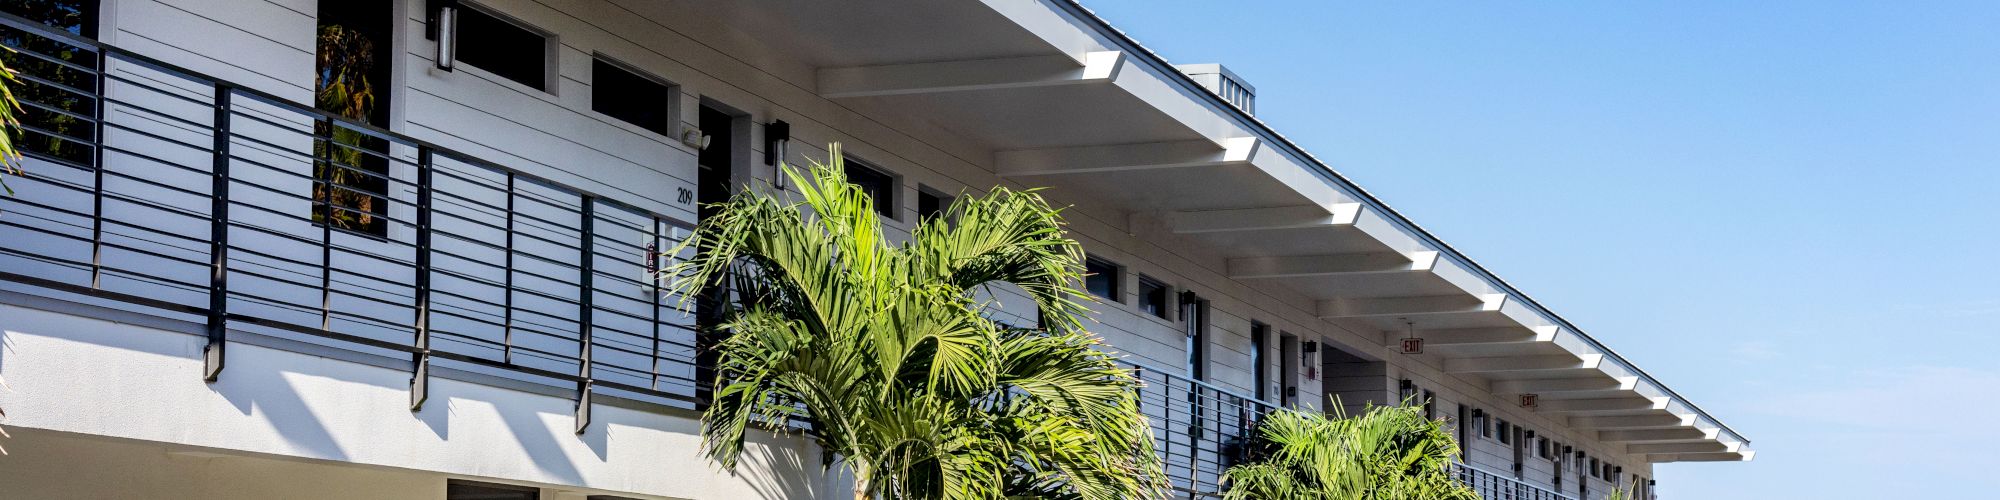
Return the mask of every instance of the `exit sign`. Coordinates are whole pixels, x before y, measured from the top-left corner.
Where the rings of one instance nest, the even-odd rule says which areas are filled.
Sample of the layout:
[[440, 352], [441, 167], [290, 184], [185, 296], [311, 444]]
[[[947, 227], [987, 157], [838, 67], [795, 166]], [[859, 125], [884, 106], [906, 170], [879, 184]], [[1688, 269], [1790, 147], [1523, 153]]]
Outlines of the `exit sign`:
[[1423, 352], [1424, 340], [1421, 338], [1406, 338], [1401, 340], [1401, 351], [1405, 354], [1420, 354]]

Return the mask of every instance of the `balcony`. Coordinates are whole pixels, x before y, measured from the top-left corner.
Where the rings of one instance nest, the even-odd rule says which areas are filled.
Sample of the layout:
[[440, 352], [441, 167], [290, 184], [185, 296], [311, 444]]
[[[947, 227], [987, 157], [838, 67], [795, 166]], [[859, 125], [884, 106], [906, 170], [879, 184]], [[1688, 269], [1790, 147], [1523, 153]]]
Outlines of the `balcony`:
[[[577, 432], [589, 427], [594, 394], [693, 410], [702, 402], [694, 314], [676, 297], [664, 296], [653, 272], [664, 265], [657, 253], [681, 241], [692, 223], [641, 208], [650, 200], [623, 200], [569, 187], [516, 169], [148, 57], [0, 13], [0, 43], [13, 50], [6, 62], [22, 74], [14, 91], [22, 100], [28, 172], [10, 179], [18, 194], [0, 200], [0, 281], [34, 294], [183, 319], [206, 325], [203, 378], [227, 378], [231, 332], [249, 332], [332, 349], [408, 359], [410, 409], [424, 406], [433, 364], [574, 391]], [[1255, 423], [1276, 406], [1158, 368], [1132, 364], [1145, 386], [1140, 397], [1174, 490], [1190, 497], [1217, 497], [1222, 470], [1241, 459]], [[1460, 476], [1490, 498], [1569, 498], [1468, 467]]]

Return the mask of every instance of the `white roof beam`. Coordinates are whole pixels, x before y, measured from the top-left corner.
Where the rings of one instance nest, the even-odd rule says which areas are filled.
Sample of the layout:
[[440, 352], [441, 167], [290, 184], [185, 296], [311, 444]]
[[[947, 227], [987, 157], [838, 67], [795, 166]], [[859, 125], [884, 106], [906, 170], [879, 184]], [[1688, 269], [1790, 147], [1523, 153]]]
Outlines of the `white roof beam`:
[[1318, 317], [1325, 318], [1404, 317], [1429, 315], [1474, 313], [1499, 311], [1507, 300], [1506, 294], [1454, 295], [1374, 298], [1339, 298], [1319, 301], [1316, 306]]
[[1754, 459], [1755, 452], [1751, 450], [1744, 450], [1735, 452], [1705, 453], [1646, 454], [1647, 461], [1655, 463], [1670, 462], [1711, 462], [1722, 461], [1727, 462], [1750, 461]]
[[1599, 440], [1607, 442], [1682, 442], [1715, 440], [1719, 433], [1715, 429], [1681, 428], [1673, 429], [1615, 430], [1598, 431]]
[[995, 153], [996, 174], [1004, 177], [1138, 171], [1181, 168], [1215, 167], [1247, 164], [1260, 146], [1260, 140], [1254, 137], [1224, 139], [1219, 145], [1214, 141], [1202, 140], [1123, 144], [1001, 151]]
[[1663, 400], [1642, 398], [1603, 398], [1599, 399], [1578, 399], [1544, 400], [1539, 401], [1536, 407], [1536, 412], [1547, 413], [1615, 412], [1663, 409], [1665, 404]]
[[1087, 53], [1081, 66], [1074, 57], [1062, 55], [935, 62], [818, 69], [816, 75], [819, 95], [828, 98], [870, 97], [1052, 86], [1109, 82], [1114, 81], [1126, 55], [1118, 50]]
[[1627, 416], [1581, 416], [1571, 417], [1568, 421], [1568, 425], [1573, 428], [1588, 430], [1609, 430], [1686, 427], [1693, 425], [1695, 418], [1691, 415], [1631, 415]]
[[[1594, 369], [1602, 362], [1602, 355], [1586, 355], [1579, 357], [1564, 355], [1545, 356], [1494, 357], [1476, 358], [1454, 358], [1445, 360], [1445, 371], [1453, 374], [1564, 370], [1581, 369]], [[1545, 401], [1544, 405], [1555, 401]]]
[[1169, 212], [1164, 217], [1169, 230], [1177, 234], [1188, 234], [1351, 226], [1361, 210], [1360, 204], [1340, 203], [1326, 206], [1312, 205], [1260, 208]]
[[1734, 452], [1736, 447], [1734, 443], [1712, 442], [1689, 442], [1687, 443], [1671, 443], [1631, 444], [1626, 446], [1626, 453], [1631, 454], [1699, 453]]
[[1236, 279], [1323, 277], [1364, 274], [1418, 272], [1430, 270], [1438, 258], [1438, 252], [1413, 252], [1408, 254], [1388, 252], [1318, 255], [1239, 258], [1228, 260], [1227, 265], [1229, 277]]
[[[1491, 383], [1490, 390], [1497, 394], [1544, 394], [1570, 392], [1597, 392], [1631, 390], [1636, 384], [1636, 378], [1612, 378], [1593, 377], [1587, 378], [1500, 380]], [[1432, 342], [1426, 338], [1426, 343]]]

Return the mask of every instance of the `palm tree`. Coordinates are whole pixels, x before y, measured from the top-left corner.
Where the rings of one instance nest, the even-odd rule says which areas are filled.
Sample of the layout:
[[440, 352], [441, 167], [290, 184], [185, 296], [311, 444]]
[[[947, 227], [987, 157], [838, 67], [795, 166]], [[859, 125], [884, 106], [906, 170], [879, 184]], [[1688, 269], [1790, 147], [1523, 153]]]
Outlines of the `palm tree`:
[[19, 119], [20, 105], [11, 88], [16, 79], [15, 72], [4, 63], [0, 61], [0, 190], [4, 190], [9, 195], [14, 195], [13, 191], [5, 182], [6, 175], [21, 175], [19, 164], [21, 157], [16, 146], [16, 139], [22, 127]]
[[[693, 248], [696, 256], [667, 268], [672, 290], [688, 301], [725, 279], [733, 289], [720, 330], [729, 336], [718, 342], [717, 389], [703, 418], [704, 454], [734, 471], [749, 428], [783, 431], [794, 418], [809, 422], [807, 435], [828, 453], [823, 468], [843, 467], [855, 477], [854, 498], [912, 499], [1069, 498], [1088, 499], [1159, 498], [1166, 484], [1137, 395], [1138, 380], [1097, 348], [1099, 341], [1081, 328], [1081, 247], [1065, 235], [1058, 213], [1036, 193], [997, 188], [986, 196], [965, 196], [943, 216], [924, 219], [903, 244], [892, 243], [884, 236], [870, 195], [846, 180], [839, 144], [832, 145], [828, 164], [813, 163], [809, 177], [783, 169], [799, 189], [800, 202], [747, 192], [734, 196], [668, 256]], [[1043, 321], [1038, 329], [1011, 328], [982, 314], [992, 304], [973, 298], [975, 289], [997, 283], [1012, 283], [1034, 300]]]
[[[0, 190], [11, 196], [15, 192], [4, 182], [7, 174], [19, 175], [21, 171], [18, 166], [21, 158], [16, 146], [15, 138], [21, 129], [21, 124], [18, 117], [19, 105], [11, 89], [16, 77], [13, 71], [0, 61]], [[0, 390], [8, 390], [4, 378], [0, 378]], [[7, 417], [4, 408], [0, 408], [0, 421]], [[10, 437], [3, 428], [0, 428], [0, 438]], [[0, 455], [6, 455], [5, 447], [0, 447]]]
[[1341, 413], [1330, 419], [1320, 414], [1285, 410], [1272, 414], [1260, 426], [1262, 459], [1232, 467], [1225, 472], [1225, 500], [1327, 499], [1409, 500], [1420, 499], [1479, 500], [1475, 492], [1454, 478], [1451, 471], [1457, 445], [1440, 421], [1425, 418], [1418, 407], [1406, 406], [1372, 407], [1361, 415], [1350, 418]]

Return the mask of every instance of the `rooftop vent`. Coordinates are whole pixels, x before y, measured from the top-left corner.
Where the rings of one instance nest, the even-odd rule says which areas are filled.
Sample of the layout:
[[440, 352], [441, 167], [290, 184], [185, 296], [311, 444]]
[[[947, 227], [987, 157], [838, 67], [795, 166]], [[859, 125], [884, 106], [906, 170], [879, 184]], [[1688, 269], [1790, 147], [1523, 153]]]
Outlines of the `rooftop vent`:
[[1255, 89], [1239, 76], [1219, 64], [1189, 64], [1175, 67], [1227, 101], [1246, 112], [1254, 115], [1255, 111], [1254, 103]]

